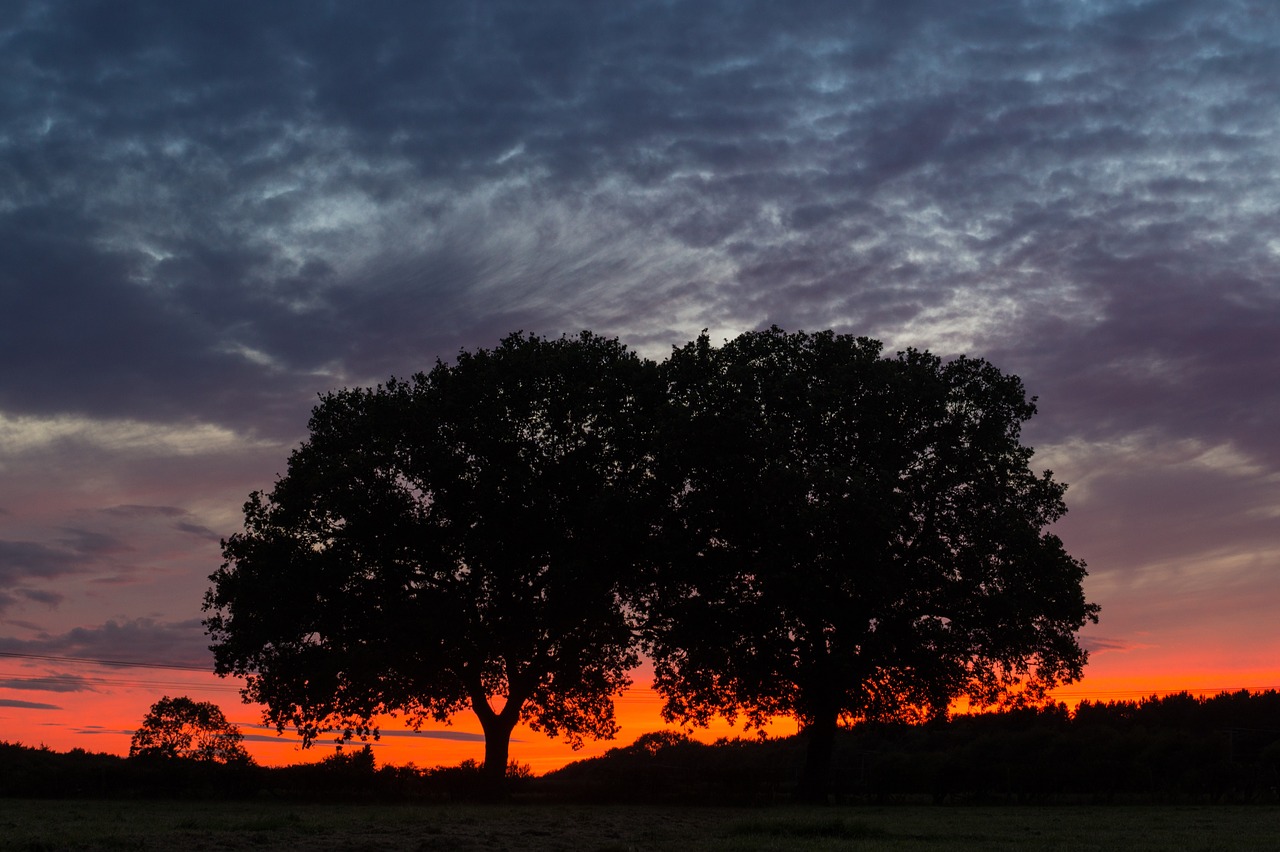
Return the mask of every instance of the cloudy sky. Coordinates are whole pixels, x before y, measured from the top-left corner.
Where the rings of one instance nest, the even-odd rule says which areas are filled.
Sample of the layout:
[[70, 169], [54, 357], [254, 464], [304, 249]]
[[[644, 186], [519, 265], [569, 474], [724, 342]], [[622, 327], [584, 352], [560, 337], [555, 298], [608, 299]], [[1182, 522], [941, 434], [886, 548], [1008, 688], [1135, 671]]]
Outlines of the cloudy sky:
[[[0, 10], [0, 655], [0, 739], [119, 751], [151, 702], [167, 691], [217, 699], [240, 721], [256, 721], [228, 683], [211, 678], [199, 601], [250, 490], [272, 485], [320, 392], [402, 376], [518, 329], [554, 335], [590, 328], [657, 359], [706, 328], [716, 340], [775, 323], [789, 330], [834, 328], [945, 354], [971, 353], [1021, 376], [1041, 406], [1024, 437], [1071, 490], [1059, 534], [1091, 570], [1087, 590], [1103, 619], [1083, 636], [1094, 652], [1087, 679], [1063, 694], [1133, 697], [1155, 689], [1280, 686], [1280, 220], [1280, 6], [1268, 0], [906, 0], [773, 3], [676, 0], [593, 2], [114, 2], [14, 0]], [[624, 742], [647, 730], [653, 701], [636, 689], [624, 714]], [[150, 662], [183, 668], [119, 668], [84, 660]], [[432, 739], [414, 760], [433, 763]]]

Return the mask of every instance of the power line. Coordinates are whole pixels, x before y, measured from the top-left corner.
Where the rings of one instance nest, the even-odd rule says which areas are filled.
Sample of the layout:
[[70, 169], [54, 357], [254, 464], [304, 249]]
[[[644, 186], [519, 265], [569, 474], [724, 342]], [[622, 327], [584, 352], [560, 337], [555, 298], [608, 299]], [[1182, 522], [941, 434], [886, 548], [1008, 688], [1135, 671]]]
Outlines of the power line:
[[[127, 678], [95, 677], [85, 677], [73, 675], [53, 675], [31, 678], [28, 673], [14, 672], [0, 672], [0, 688], [21, 689], [31, 687], [13, 686], [5, 681], [37, 681], [43, 684], [66, 684], [70, 686], [82, 685], [87, 688], [101, 686], [115, 686], [131, 688], [152, 687], [195, 689], [202, 691], [239, 692], [240, 687], [220, 682], [202, 684], [169, 680], [142, 680]], [[48, 690], [58, 692], [63, 690]]]
[[[177, 663], [163, 663], [69, 656], [0, 651], [0, 658], [21, 659], [60, 663], [101, 665], [119, 668], [135, 668], [161, 670], [182, 671], [210, 675], [214, 674], [211, 668]], [[46, 675], [37, 679], [53, 683], [130, 687], [173, 687], [192, 688], [195, 684], [164, 680], [142, 680], [134, 678], [120, 678], [68, 675]], [[201, 690], [228, 691], [239, 691], [239, 687], [221, 683], [199, 684]], [[28, 672], [11, 673], [7, 672], [0, 675], [8, 679], [31, 679]]]
[[210, 667], [205, 667], [181, 664], [161, 663], [64, 656], [34, 654], [14, 652], [0, 651], [0, 657], [52, 661], [70, 663], [84, 663], [122, 667], [179, 670], [207, 673], [213, 673]]

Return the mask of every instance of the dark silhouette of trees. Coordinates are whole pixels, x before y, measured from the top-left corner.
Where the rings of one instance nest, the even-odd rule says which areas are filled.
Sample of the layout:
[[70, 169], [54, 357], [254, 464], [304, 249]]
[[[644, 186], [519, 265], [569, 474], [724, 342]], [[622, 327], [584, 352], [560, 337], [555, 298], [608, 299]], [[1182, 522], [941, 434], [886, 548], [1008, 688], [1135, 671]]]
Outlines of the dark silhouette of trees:
[[270, 494], [254, 493], [245, 507], [245, 530], [229, 539], [205, 603], [218, 673], [247, 676], [246, 699], [263, 703], [276, 728], [296, 727], [307, 744], [327, 730], [346, 738], [372, 735], [378, 716], [403, 712], [415, 725], [471, 708], [486, 732], [485, 771], [495, 780], [507, 769], [509, 736], [518, 720], [574, 743], [615, 732], [612, 698], [637, 660], [636, 630], [652, 652], [668, 718], [701, 724], [717, 713], [759, 724], [780, 713], [802, 721], [809, 739], [802, 794], [823, 795], [838, 725], [843, 721], [937, 717], [961, 694], [980, 704], [1037, 702], [1050, 686], [1078, 678], [1086, 658], [1074, 635], [1098, 610], [1082, 596], [1084, 569], [1045, 528], [1064, 513], [1063, 486], [1031, 471], [1019, 428], [1035, 411], [1019, 380], [978, 359], [949, 361], [912, 350], [887, 359], [876, 341], [832, 334], [788, 334], [774, 327], [713, 348], [705, 333], [657, 367], [590, 333], [554, 341], [518, 334], [406, 381], [328, 394], [313, 413], [309, 435]]
[[183, 758], [221, 763], [250, 763], [251, 759], [243, 745], [243, 737], [237, 726], [229, 722], [219, 707], [211, 702], [198, 702], [184, 696], [171, 698], [166, 696], [152, 705], [140, 728], [132, 736], [129, 757]]
[[979, 359], [946, 361], [917, 350], [882, 358], [879, 342], [830, 333], [788, 334], [774, 327], [712, 348], [706, 334], [675, 352], [661, 367], [671, 404], [659, 469], [676, 494], [663, 531], [668, 553], [645, 600], [648, 641], [667, 718], [703, 725], [716, 713], [758, 724], [775, 715], [795, 716], [807, 729], [809, 749], [800, 792], [807, 799], [824, 795], [838, 722], [939, 715], [961, 694], [979, 703], [1038, 700], [1050, 686], [1079, 678], [1086, 658], [1074, 635], [1098, 610], [1082, 596], [1084, 569], [1045, 528], [1064, 513], [1064, 486], [1028, 468], [1032, 451], [1019, 443], [1020, 425], [1036, 412], [1020, 381]]
[[611, 737], [616, 729], [612, 699], [636, 664], [633, 615], [622, 603], [622, 590], [649, 534], [654, 370], [618, 342], [584, 332], [576, 338], [546, 339], [514, 333], [493, 350], [461, 351], [455, 364], [382, 386], [329, 393], [312, 413], [309, 440], [294, 452], [270, 495], [254, 493], [245, 507], [245, 529], [222, 544], [225, 558], [204, 601], [218, 673], [247, 676], [246, 700], [261, 702], [276, 728], [295, 727], [308, 744], [326, 730], [342, 738], [373, 735], [377, 716], [403, 712], [414, 725], [471, 708], [486, 733], [484, 772], [499, 780], [508, 766], [508, 740], [518, 720], [577, 746], [586, 737]]
[[[1198, 697], [1181, 694], [1135, 701], [1083, 702], [1072, 713], [1063, 705], [1013, 708], [915, 725], [902, 722], [865, 722], [837, 731], [831, 790], [842, 801], [856, 802], [1265, 803], [1280, 803], [1280, 693], [1270, 690]], [[490, 788], [473, 760], [450, 768], [377, 765], [370, 747], [340, 751], [318, 762], [277, 767], [178, 759], [146, 760], [74, 749], [67, 753], [0, 741], [0, 798], [146, 798], [261, 799], [265, 792], [275, 799], [318, 801], [457, 801], [488, 797]], [[667, 729], [645, 734], [596, 758], [581, 760], [537, 778], [521, 768], [515, 790], [541, 802], [594, 802], [743, 805], [774, 803], [793, 791], [805, 751], [804, 736], [699, 742]]]
[[[874, 802], [1061, 803], [1235, 803], [1280, 801], [1280, 728], [1276, 724], [1280, 696], [1275, 691], [1226, 693], [1204, 698], [1176, 695], [1102, 704], [1082, 702], [1073, 714], [1062, 704], [1009, 708], [917, 724], [898, 721], [866, 721], [837, 731], [831, 790], [843, 801]], [[709, 745], [660, 732], [641, 736], [630, 745], [557, 769], [539, 779], [541, 793], [586, 801], [745, 805], [775, 802], [795, 788], [795, 771], [805, 760], [805, 736], [724, 741]]]

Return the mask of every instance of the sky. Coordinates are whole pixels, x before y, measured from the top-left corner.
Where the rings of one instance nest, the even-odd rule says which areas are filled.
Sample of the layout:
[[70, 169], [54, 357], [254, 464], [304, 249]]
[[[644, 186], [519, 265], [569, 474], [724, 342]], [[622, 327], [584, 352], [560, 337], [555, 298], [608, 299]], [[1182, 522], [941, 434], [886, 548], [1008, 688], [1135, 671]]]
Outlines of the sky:
[[[237, 681], [213, 678], [200, 603], [249, 492], [272, 487], [321, 393], [407, 375], [518, 330], [554, 336], [590, 328], [657, 360], [706, 329], [715, 342], [775, 323], [788, 331], [833, 329], [951, 356], [968, 353], [1021, 376], [1040, 409], [1023, 433], [1036, 465], [1068, 484], [1068, 514], [1054, 529], [1089, 567], [1086, 595], [1102, 607], [1100, 622], [1080, 634], [1092, 656], [1083, 681], [1058, 692], [1064, 700], [1134, 698], [1157, 691], [1280, 687], [1280, 53], [1280, 5], [1266, 0], [908, 0], [770, 3], [678, 0], [595, 2], [119, 2], [12, 0], [0, 6], [0, 740], [121, 753], [151, 703], [167, 693], [218, 701], [265, 763], [317, 758], [258, 725], [258, 709], [239, 703]], [[382, 756], [429, 766], [483, 755], [473, 718], [381, 742]], [[662, 725], [643, 670], [618, 705], [623, 728], [616, 746]], [[538, 734], [518, 729], [511, 757], [541, 770], [580, 756]]]

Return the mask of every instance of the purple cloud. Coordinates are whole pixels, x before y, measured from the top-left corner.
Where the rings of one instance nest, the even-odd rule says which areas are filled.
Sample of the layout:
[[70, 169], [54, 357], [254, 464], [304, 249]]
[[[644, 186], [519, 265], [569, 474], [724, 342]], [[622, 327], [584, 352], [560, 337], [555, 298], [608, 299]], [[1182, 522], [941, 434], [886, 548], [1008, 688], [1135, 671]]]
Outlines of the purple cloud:
[[128, 621], [109, 620], [97, 627], [77, 627], [60, 634], [25, 640], [0, 636], [0, 651], [10, 655], [32, 655], [89, 659], [116, 665], [167, 666], [212, 671], [212, 658], [200, 619], [177, 622], [163, 622], [148, 618], [138, 618]]
[[[47, 654], [209, 665], [199, 602], [250, 490], [269, 488], [304, 432], [316, 394], [414, 372], [518, 329], [554, 335], [590, 327], [659, 359], [706, 328], [715, 340], [774, 323], [790, 330], [832, 328], [950, 355], [971, 353], [1021, 376], [1041, 407], [1024, 436], [1072, 487], [1059, 533], [1089, 564], [1108, 640], [1122, 646], [1144, 630], [1172, 657], [1225, 620], [1244, 638], [1275, 635], [1263, 603], [1276, 600], [1280, 490], [1280, 209], [1280, 6], [1252, 0], [981, 4], [912, 0], [850, 4], [495, 2], [473, 9], [392, 0], [373, 9], [285, 0], [269, 4], [131, 4], [108, 14], [91, 4], [17, 0], [4, 17], [0, 72], [0, 361], [16, 366], [0, 376], [0, 631], [0, 647]], [[1258, 640], [1226, 639], [1225, 661], [1255, 653]]]
[[0, 707], [8, 707], [18, 709], [45, 710], [62, 710], [63, 708], [57, 705], [35, 702], [31, 702], [13, 699], [8, 699], [0, 698]]

